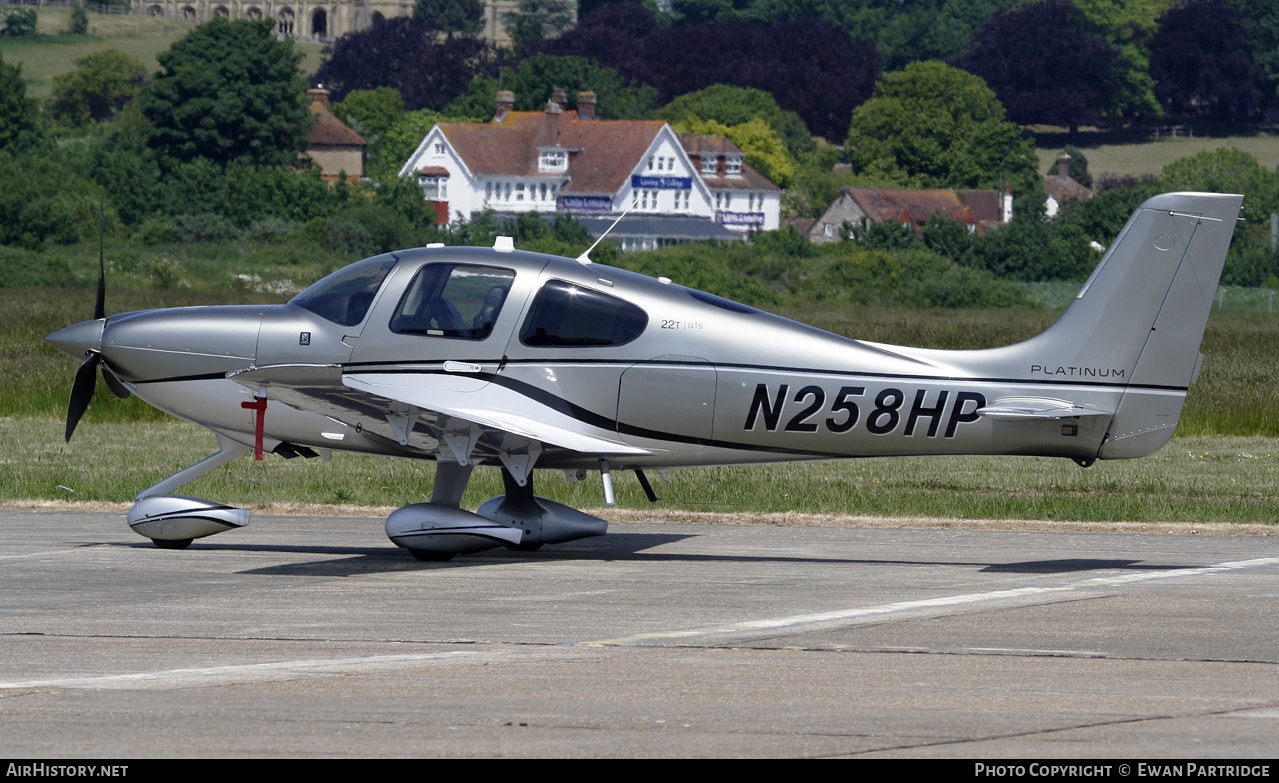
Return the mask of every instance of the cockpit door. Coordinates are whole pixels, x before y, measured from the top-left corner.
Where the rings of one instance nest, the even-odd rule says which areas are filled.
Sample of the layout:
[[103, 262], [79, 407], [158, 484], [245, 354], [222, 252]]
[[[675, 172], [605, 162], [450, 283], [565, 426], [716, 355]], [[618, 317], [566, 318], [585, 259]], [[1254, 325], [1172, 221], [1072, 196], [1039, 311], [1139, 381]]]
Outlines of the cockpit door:
[[392, 295], [390, 290], [378, 300], [351, 355], [348, 367], [351, 372], [413, 372], [421, 375], [420, 382], [429, 385], [432, 377], [441, 378], [451, 390], [477, 390], [488, 384], [502, 362], [504, 347], [516, 324], [530, 285], [510, 268], [494, 265], [442, 261], [427, 263], [400, 278], [402, 287]]

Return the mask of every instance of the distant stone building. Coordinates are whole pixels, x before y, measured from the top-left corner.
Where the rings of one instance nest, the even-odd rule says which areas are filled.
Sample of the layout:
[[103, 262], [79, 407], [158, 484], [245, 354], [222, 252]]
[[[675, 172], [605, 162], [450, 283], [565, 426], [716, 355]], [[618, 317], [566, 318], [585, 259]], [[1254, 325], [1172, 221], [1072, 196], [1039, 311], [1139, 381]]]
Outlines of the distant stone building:
[[[301, 41], [328, 41], [354, 31], [363, 30], [386, 19], [411, 15], [414, 4], [412, 0], [330, 0], [326, 2], [283, 0], [131, 0], [132, 13], [185, 19], [198, 23], [217, 17], [233, 19], [275, 19], [277, 35]], [[484, 0], [484, 26], [481, 36], [490, 43], [510, 43], [502, 17], [516, 8], [516, 0]], [[576, 16], [576, 1], [572, 11]]]
[[808, 230], [808, 238], [815, 243], [839, 242], [845, 226], [856, 227], [865, 223], [898, 222], [920, 232], [931, 215], [941, 214], [967, 227], [970, 232], [982, 234], [1007, 223], [1012, 217], [1012, 195], [995, 189], [981, 190], [928, 189], [897, 189], [845, 187], [826, 211]]
[[366, 141], [329, 111], [329, 95], [326, 89], [308, 89], [307, 94], [311, 101], [310, 110], [315, 119], [315, 123], [311, 131], [306, 155], [321, 169], [323, 179], [337, 181], [344, 175], [349, 180], [357, 181], [363, 177], [363, 157]]

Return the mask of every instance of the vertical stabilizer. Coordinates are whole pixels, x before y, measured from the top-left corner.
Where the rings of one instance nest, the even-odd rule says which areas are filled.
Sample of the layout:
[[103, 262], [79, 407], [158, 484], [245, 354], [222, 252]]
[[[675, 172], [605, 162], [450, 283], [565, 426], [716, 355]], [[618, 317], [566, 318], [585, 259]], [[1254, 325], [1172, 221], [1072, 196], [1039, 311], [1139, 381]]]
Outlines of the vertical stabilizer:
[[1063, 317], [1047, 331], [1030, 341], [1036, 356], [1054, 356], [1054, 363], [1104, 369], [1112, 379], [1122, 378], [1126, 388], [1099, 454], [1100, 458], [1126, 458], [1150, 454], [1172, 437], [1187, 389], [1195, 378], [1199, 363], [1199, 349], [1243, 196], [1201, 193], [1168, 193], [1148, 199], [1132, 216]]

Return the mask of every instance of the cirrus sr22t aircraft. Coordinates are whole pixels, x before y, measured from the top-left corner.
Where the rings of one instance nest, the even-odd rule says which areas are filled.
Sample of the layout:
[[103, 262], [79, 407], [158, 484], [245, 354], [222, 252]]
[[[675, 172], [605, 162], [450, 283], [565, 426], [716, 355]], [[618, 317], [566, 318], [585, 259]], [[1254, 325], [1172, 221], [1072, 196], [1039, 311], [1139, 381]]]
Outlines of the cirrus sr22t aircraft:
[[[1169, 440], [1202, 360], [1198, 350], [1243, 197], [1171, 192], [1149, 199], [1135, 212], [1061, 319], [1043, 333], [1015, 345], [984, 350], [949, 351], [891, 346], [844, 338], [667, 281], [577, 260], [516, 251], [504, 237], [492, 248], [430, 247], [378, 255], [333, 273], [283, 305], [178, 308], [103, 316], [100, 291], [96, 319], [65, 328], [46, 339], [79, 361], [67, 423], [68, 440], [92, 393], [99, 365], [110, 388], [214, 431], [218, 452], [141, 492], [127, 518], [135, 531], [168, 549], [248, 523], [249, 511], [171, 493], [189, 480], [249, 452], [311, 457], [336, 450], [436, 461], [431, 501], [404, 506], [387, 517], [387, 536], [422, 560], [440, 560], [499, 546], [527, 549], [605, 533], [606, 521], [534, 494], [535, 470], [556, 469], [578, 478], [600, 470], [606, 504], [612, 503], [611, 470], [634, 470], [652, 500], [644, 469], [832, 458], [937, 454], [1038, 455], [1070, 458], [1085, 467], [1097, 460], [1147, 456]], [[475, 467], [500, 468], [506, 492], [471, 512], [458, 505]]]

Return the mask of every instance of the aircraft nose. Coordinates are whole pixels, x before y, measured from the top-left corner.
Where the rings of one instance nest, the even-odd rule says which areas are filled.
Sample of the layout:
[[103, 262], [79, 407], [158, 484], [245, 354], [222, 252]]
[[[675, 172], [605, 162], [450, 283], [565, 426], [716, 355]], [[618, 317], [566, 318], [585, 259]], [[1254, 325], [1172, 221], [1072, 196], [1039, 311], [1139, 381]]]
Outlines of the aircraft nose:
[[87, 351], [94, 350], [101, 350], [106, 318], [79, 323], [62, 329], [46, 337], [46, 341], [65, 353], [78, 360], [83, 360]]

